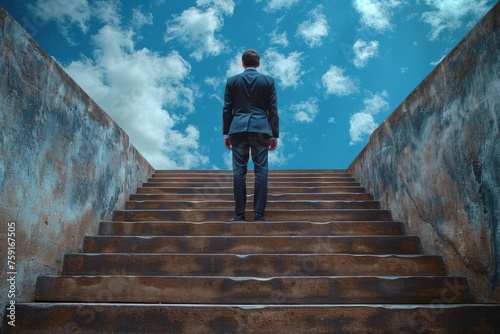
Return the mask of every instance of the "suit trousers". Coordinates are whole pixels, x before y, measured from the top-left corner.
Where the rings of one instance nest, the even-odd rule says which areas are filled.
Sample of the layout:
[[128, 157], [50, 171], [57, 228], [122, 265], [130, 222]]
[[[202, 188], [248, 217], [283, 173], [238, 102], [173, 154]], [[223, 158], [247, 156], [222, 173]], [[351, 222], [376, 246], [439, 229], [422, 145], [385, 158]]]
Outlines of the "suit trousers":
[[264, 214], [267, 202], [268, 182], [268, 155], [270, 140], [269, 134], [250, 132], [235, 133], [231, 135], [233, 172], [233, 181], [235, 208], [235, 214], [244, 214], [247, 199], [246, 182], [247, 168], [250, 152], [253, 161], [255, 178], [254, 189], [254, 212]]

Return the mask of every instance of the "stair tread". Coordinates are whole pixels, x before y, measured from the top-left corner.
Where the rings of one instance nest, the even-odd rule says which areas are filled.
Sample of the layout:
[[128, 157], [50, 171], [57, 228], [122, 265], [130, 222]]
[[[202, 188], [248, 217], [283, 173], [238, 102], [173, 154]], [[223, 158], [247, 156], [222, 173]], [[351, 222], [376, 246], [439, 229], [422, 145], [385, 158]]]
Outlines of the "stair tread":
[[471, 297], [466, 278], [462, 277], [434, 276], [282, 276], [263, 278], [250, 277], [192, 276], [147, 276], [133, 275], [87, 276], [38, 276], [35, 301], [71, 301], [94, 302], [98, 301], [127, 302], [154, 302], [161, 300], [165, 303], [180, 303], [184, 302], [226, 304], [251, 303], [309, 304], [314, 303], [422, 303], [438, 300], [446, 289], [454, 302], [471, 302]]
[[343, 235], [403, 235], [404, 226], [402, 222], [392, 221], [352, 221], [318, 222], [295, 221], [283, 222], [231, 222], [209, 221], [205, 222], [169, 221], [146, 221], [136, 222], [102, 221], [99, 227], [99, 235], [161, 235], [180, 236], [187, 235], [196, 236], [217, 235], [222, 236], [261, 235], [265, 234], [270, 235]]
[[[500, 304], [445, 304], [441, 303], [408, 305], [402, 304], [303, 304], [299, 305], [253, 304], [227, 305], [195, 304], [173, 304], [161, 305], [157, 302], [153, 304], [103, 303], [16, 303], [16, 317], [26, 320], [16, 322], [16, 328], [4, 326], [6, 333], [17, 333], [21, 331], [29, 331], [41, 334], [67, 334], [69, 324], [72, 332], [82, 333], [119, 332], [168, 333], [236, 333], [241, 332], [272, 333], [332, 333], [332, 330], [344, 333], [363, 333], [384, 334], [388, 332], [411, 333], [420, 332], [468, 334], [473, 333], [494, 333], [500, 326]], [[71, 323], [61, 322], [61, 319], [73, 319]]]
[[[392, 220], [391, 212], [389, 210], [377, 209], [316, 209], [312, 210], [302, 209], [271, 209], [266, 212], [266, 218], [270, 221], [283, 221], [289, 219], [291, 215], [296, 219], [302, 219], [312, 221], [351, 220]], [[230, 209], [159, 209], [156, 210], [139, 209], [135, 210], [115, 210], [113, 213], [113, 221], [120, 221], [171, 220], [179, 220], [184, 221], [188, 220], [201, 222], [209, 220], [215, 220], [228, 221], [234, 214], [234, 210]], [[247, 210], [248, 215], [253, 214], [250, 210]]]
[[217, 276], [226, 275], [249, 275], [259, 277], [288, 274], [302, 274], [327, 276], [364, 275], [420, 276], [443, 275], [444, 273], [441, 257], [429, 255], [377, 255], [335, 254], [251, 254], [244, 255], [228, 254], [203, 254], [151, 253], [146, 254], [128, 253], [73, 253], [64, 255], [63, 275], [92, 275], [118, 273], [130, 275], [140, 274], [145, 275], [165, 274], [172, 275], [189, 275], [204, 276], [212, 274]]
[[[132, 201], [133, 200], [125, 202], [125, 210], [153, 210], [176, 209], [208, 209], [212, 210], [217, 209], [225, 209], [232, 208], [233, 202], [226, 200], [220, 200], [216, 201], [212, 200], [195, 200], [181, 201], [170, 200], [164, 201], [154, 200]], [[306, 206], [310, 209], [380, 209], [380, 203], [377, 201], [303, 201], [293, 200], [291, 201], [268, 201], [267, 206], [268, 211], [279, 209], [293, 210], [302, 208]]]
[[255, 253], [322, 253], [326, 252], [335, 253], [395, 253], [412, 254], [419, 253], [420, 247], [420, 239], [416, 236], [403, 235], [393, 236], [100, 236], [85, 236], [83, 252], [178, 252], [211, 253], [230, 252], [242, 254]]

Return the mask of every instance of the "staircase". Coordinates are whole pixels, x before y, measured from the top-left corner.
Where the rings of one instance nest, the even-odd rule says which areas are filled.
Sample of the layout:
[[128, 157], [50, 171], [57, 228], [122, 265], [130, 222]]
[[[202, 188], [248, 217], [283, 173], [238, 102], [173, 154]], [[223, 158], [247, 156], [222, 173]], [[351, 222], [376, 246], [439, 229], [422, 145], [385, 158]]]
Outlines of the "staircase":
[[[384, 209], [345, 171], [305, 171], [270, 171], [267, 222], [252, 222], [252, 211], [247, 212], [248, 222], [227, 222], [233, 215], [232, 177], [230, 171], [159, 171], [130, 198], [124, 210], [114, 212], [113, 221], [101, 221], [98, 234], [85, 236], [81, 253], [65, 254], [61, 276], [39, 276], [33, 303], [16, 304], [16, 329], [3, 325], [6, 332], [57, 333], [403, 333], [500, 333], [499, 305], [474, 304], [466, 277], [448, 275], [439, 256], [421, 254], [419, 236], [405, 234], [403, 222], [393, 221], [390, 212]], [[249, 171], [247, 192], [252, 195], [253, 177]], [[253, 197], [249, 196], [248, 210], [252, 208]]]

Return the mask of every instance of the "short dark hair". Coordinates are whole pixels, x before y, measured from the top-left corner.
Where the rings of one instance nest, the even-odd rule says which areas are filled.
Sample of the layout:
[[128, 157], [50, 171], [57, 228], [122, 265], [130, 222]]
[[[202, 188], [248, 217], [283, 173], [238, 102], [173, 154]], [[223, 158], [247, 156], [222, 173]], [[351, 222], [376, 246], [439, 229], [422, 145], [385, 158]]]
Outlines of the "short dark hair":
[[256, 67], [260, 65], [260, 55], [253, 49], [249, 49], [244, 52], [242, 56], [242, 61], [245, 66], [250, 67]]

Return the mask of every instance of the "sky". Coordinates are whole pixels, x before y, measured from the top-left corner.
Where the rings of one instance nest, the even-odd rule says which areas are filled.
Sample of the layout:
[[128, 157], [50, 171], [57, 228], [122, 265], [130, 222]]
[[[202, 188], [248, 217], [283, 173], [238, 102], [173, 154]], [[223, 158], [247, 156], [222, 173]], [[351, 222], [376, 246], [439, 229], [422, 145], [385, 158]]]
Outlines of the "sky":
[[259, 71], [276, 78], [280, 124], [278, 148], [269, 155], [270, 169], [346, 169], [367, 144], [370, 135], [456, 45], [497, 1], [487, 0], [141, 0], [0, 0], [1, 4], [129, 136], [132, 143], [156, 169], [231, 169], [231, 153], [223, 146], [222, 123], [223, 94], [227, 78], [242, 71], [241, 54], [248, 48], [256, 49], [262, 57]]

